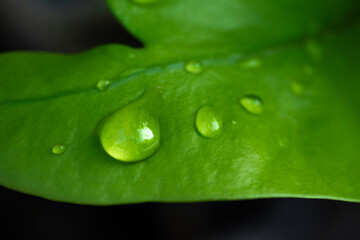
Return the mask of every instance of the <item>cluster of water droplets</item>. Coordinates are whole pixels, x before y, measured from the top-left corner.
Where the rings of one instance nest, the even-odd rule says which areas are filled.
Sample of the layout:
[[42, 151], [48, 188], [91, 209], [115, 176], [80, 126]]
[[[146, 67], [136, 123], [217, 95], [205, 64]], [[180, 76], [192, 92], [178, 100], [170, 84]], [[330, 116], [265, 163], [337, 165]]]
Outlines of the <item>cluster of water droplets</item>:
[[[125, 162], [134, 162], [146, 159], [153, 155], [160, 148], [160, 126], [158, 118], [161, 113], [161, 107], [157, 106], [149, 107], [148, 102], [157, 103], [161, 102], [159, 91], [147, 91], [140, 99], [125, 106], [113, 112], [104, 118], [99, 124], [97, 128], [97, 133], [101, 144], [106, 153], [115, 159]], [[216, 138], [221, 135], [223, 128], [223, 121], [221, 115], [216, 108], [208, 104], [200, 106], [196, 113], [195, 122], [196, 129], [201, 136], [205, 138]], [[238, 102], [241, 107], [248, 113], [254, 115], [260, 115], [263, 111], [264, 102], [257, 94], [248, 94], [239, 97]], [[200, 61], [192, 60], [184, 63], [184, 70], [190, 74], [200, 74], [203, 70], [203, 65]], [[240, 61], [240, 68], [252, 69], [260, 67], [262, 63], [261, 59], [257, 58], [251, 58]], [[290, 90], [294, 95], [299, 96], [303, 94], [305, 90], [303, 85], [297, 81], [293, 81], [290, 85]], [[99, 91], [103, 91], [109, 88], [113, 81], [106, 79], [102, 79], [95, 84]], [[66, 149], [63, 144], [57, 144], [52, 149], [53, 154], [59, 155], [64, 153]], [[127, 70], [122, 73], [120, 77], [125, 77], [134, 73], [145, 70], [136, 68]], [[137, 3], [148, 3], [153, 2], [150, 0], [132, 0]], [[308, 67], [303, 70], [308, 74], [312, 74], [312, 69]], [[237, 121], [231, 120], [232, 125], [238, 125]], [[134, 58], [135, 54], [128, 54], [128, 58]]]
[[[105, 117], [99, 125], [97, 130], [101, 145], [106, 152], [112, 157], [118, 160], [126, 162], [134, 162], [146, 159], [154, 154], [158, 149], [160, 145], [160, 125], [158, 119], [160, 114], [159, 109], [161, 108], [156, 108], [156, 114], [153, 109], [149, 109], [148, 102], [159, 102], [159, 93], [156, 91], [147, 91], [140, 99], [127, 105]], [[207, 138], [216, 138], [221, 135], [223, 128], [223, 121], [220, 113], [212, 106], [207, 104], [202, 106], [196, 111], [195, 124], [196, 129], [201, 136]], [[239, 98], [239, 103], [247, 112], [258, 116], [262, 111], [262, 107], [263, 103], [260, 97], [253, 95], [246, 95]], [[184, 63], [184, 70], [190, 74], [200, 74], [203, 70], [203, 64], [199, 61], [192, 60]], [[252, 59], [244, 63], [244, 67], [252, 68], [257, 67], [262, 63], [257, 59]], [[106, 90], [111, 83], [109, 80], [102, 80], [97, 83], [98, 90]], [[235, 120], [232, 124], [238, 124]]]

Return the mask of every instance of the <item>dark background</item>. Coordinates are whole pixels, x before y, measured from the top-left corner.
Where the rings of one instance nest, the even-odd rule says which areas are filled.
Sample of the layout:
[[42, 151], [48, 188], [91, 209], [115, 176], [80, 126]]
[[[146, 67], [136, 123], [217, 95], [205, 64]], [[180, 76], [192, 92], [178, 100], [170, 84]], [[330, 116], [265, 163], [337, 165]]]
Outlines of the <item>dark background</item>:
[[[95, 238], [102, 239], [222, 239], [270, 240], [305, 239], [360, 239], [360, 204], [325, 200], [287, 199], [270, 199], [224, 202], [192, 203], [178, 203], [174, 204], [153, 203], [100, 207], [69, 204], [50, 201], [20, 193], [0, 187], [0, 221], [1, 239], [91, 239]], [[113, 17], [107, 7], [105, 1], [99, 0], [0, 0], [0, 52], [19, 50], [62, 52], [79, 52], [105, 43], [121, 43], [136, 47], [142, 47], [141, 43], [128, 33]]]

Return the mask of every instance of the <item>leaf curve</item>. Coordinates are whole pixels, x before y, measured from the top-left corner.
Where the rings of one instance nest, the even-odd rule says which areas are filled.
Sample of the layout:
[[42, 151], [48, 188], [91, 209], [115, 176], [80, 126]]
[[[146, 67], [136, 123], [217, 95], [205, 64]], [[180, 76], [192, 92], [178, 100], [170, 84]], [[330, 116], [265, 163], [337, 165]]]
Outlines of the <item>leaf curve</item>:
[[[152, 46], [151, 37], [147, 42], [149, 46], [141, 51], [115, 45], [104, 46], [72, 56], [38, 53], [8, 53], [0, 56], [0, 78], [13, 80], [1, 81], [0, 170], [0, 183], [7, 187], [55, 200], [87, 204], [112, 204], [151, 201], [193, 201], [242, 199], [268, 197], [300, 197], [337, 199], [360, 202], [359, 181], [360, 156], [358, 146], [360, 139], [359, 114], [360, 98], [356, 93], [360, 88], [358, 80], [360, 73], [356, 67], [360, 50], [356, 43], [360, 40], [359, 22], [346, 29], [325, 33], [311, 40], [293, 42], [289, 44], [253, 52], [254, 49], [261, 48], [261, 33], [257, 43], [246, 48], [237, 42], [229, 45], [216, 36], [214, 43], [227, 46], [214, 50], [212, 43], [198, 48], [198, 41], [205, 39], [194, 36], [194, 46], [189, 47], [189, 43], [180, 44], [176, 49], [167, 46], [173, 43], [160, 42], [161, 46]], [[162, 91], [164, 110], [160, 118], [161, 144], [159, 151], [148, 160], [133, 164], [127, 164], [115, 161], [103, 151], [95, 134], [97, 124], [108, 114], [139, 98], [147, 86], [158, 86]], [[203, 139], [195, 130], [195, 112], [203, 104], [210, 104], [218, 110], [224, 121], [223, 133], [216, 139]], [[256, 94], [264, 101], [264, 108], [261, 115], [254, 116], [244, 111], [238, 103], [238, 98], [247, 94]], [[184, 71], [186, 60], [196, 60], [202, 63], [203, 71], [197, 75]], [[102, 79], [109, 79], [113, 82], [106, 91], [97, 90], [96, 83]], [[66, 151], [61, 155], [53, 155], [50, 148], [59, 143], [66, 145]], [[129, 4], [125, 1], [109, 1], [114, 10], [114, 4]], [[130, 15], [122, 14], [126, 21], [133, 22]], [[283, 39], [294, 37], [282, 32]], [[142, 32], [134, 26], [130, 26], [141, 36]], [[349, 8], [354, 3], [348, 0], [345, 5]], [[340, 8], [337, 16], [342, 16], [344, 8]]]
[[195, 45], [197, 49], [205, 47], [216, 46], [212, 51], [219, 51], [232, 50], [247, 51], [300, 37], [304, 35], [313, 34], [329, 26], [337, 25], [345, 19], [357, 15], [359, 5], [356, 1], [350, 0], [342, 1], [340, 5], [337, 0], [330, 0], [325, 3], [321, 0], [300, 0], [296, 1], [282, 0], [256, 0], [252, 1], [240, 0], [227, 0], [226, 2], [219, 0], [153, 0], [151, 4], [136, 4], [137, 0], [106, 0], [116, 17], [135, 35], [148, 46], [159, 45], [176, 48], [180, 45]]

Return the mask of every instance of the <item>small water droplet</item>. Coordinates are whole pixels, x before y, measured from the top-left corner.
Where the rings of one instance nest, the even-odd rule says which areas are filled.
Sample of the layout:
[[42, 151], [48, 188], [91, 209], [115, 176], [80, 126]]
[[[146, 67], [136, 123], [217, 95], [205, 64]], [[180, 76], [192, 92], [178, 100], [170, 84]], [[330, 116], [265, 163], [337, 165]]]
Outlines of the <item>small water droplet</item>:
[[216, 138], [216, 137], [220, 136], [223, 127], [223, 123], [222, 119], [218, 113], [213, 107], [207, 105], [199, 108], [196, 115], [196, 122], [195, 124], [198, 131], [202, 136], [209, 138]]
[[233, 120], [232, 123], [234, 125], [238, 124], [237, 123], [237, 122]]
[[248, 112], [252, 114], [257, 115], [261, 114], [263, 109], [263, 103], [260, 97], [259, 97], [255, 95], [252, 94], [241, 97], [239, 100], [240, 104], [247, 112]]
[[256, 68], [260, 67], [262, 63], [260, 59], [258, 58], [251, 58], [240, 62], [240, 66], [243, 68]]
[[64, 153], [64, 152], [66, 149], [64, 145], [58, 144], [54, 146], [53, 145], [52, 151], [54, 154], [59, 155], [63, 153]]
[[98, 80], [97, 87], [98, 89], [102, 91], [105, 90], [111, 85], [112, 81], [104, 79], [103, 79], [99, 81]]
[[104, 149], [109, 155], [118, 160], [126, 162], [133, 162], [146, 159], [155, 153], [158, 149], [160, 145], [160, 128], [156, 113], [150, 111], [158, 108], [155, 103], [153, 107], [148, 107], [145, 105], [158, 100], [145, 94], [142, 98], [112, 113], [102, 120], [98, 128], [98, 134], [102, 145]]
[[201, 72], [202, 70], [202, 64], [200, 62], [196, 61], [189, 61], [185, 63], [185, 70], [190, 73], [197, 74]]
[[290, 86], [290, 89], [293, 94], [297, 96], [299, 96], [303, 95], [305, 91], [304, 86], [300, 83], [296, 81], [293, 81]]

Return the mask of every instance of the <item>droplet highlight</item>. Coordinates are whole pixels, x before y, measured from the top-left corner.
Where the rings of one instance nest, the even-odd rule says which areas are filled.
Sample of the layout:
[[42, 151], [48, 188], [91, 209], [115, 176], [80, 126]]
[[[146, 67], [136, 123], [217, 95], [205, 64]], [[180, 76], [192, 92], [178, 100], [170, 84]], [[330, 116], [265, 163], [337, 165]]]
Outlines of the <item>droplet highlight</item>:
[[219, 114], [213, 107], [207, 105], [199, 108], [196, 115], [196, 120], [195, 124], [198, 131], [203, 137], [210, 138], [214, 138], [219, 137], [222, 131], [223, 126], [223, 122], [221, 117]]
[[105, 79], [103, 79], [99, 81], [98, 80], [97, 87], [100, 91], [104, 91], [105, 90], [111, 85], [112, 81]]
[[53, 146], [52, 150], [53, 154], [59, 155], [65, 152], [66, 149], [64, 145], [58, 144], [54, 146]]
[[145, 94], [142, 98], [110, 114], [102, 120], [98, 128], [98, 135], [103, 148], [111, 157], [124, 162], [133, 162], [143, 160], [153, 155], [158, 149], [160, 145], [160, 129], [157, 110], [160, 110], [156, 103], [151, 106], [146, 106], [157, 101], [157, 97], [152, 97], [147, 94]]
[[256, 95], [250, 94], [252, 95], [247, 95], [240, 98], [239, 101], [241, 106], [248, 112], [252, 114], [257, 115], [261, 114], [263, 110], [263, 102], [261, 98]]
[[195, 74], [200, 74], [198, 73], [202, 72], [203, 67], [201, 63], [197, 61], [189, 61], [185, 63], [185, 70], [190, 73]]

